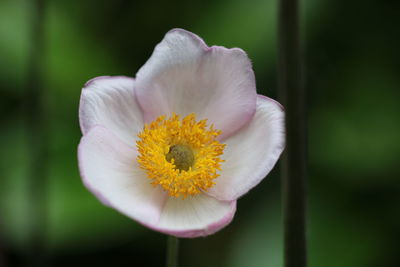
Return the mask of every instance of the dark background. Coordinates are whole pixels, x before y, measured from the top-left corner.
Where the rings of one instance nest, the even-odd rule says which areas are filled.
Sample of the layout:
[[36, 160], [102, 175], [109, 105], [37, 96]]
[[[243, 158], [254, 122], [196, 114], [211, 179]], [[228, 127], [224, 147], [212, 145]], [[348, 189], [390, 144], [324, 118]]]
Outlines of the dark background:
[[[121, 75], [134, 76], [169, 29], [179, 27], [196, 33], [210, 45], [240, 47], [246, 51], [253, 63], [259, 93], [276, 99], [277, 27], [277, 0], [206, 0], [195, 2], [180, 0], [163, 1], [47, 0], [43, 8], [44, 42], [37, 49], [34, 39], [41, 34], [34, 32], [34, 0], [0, 0], [0, 266], [23, 266], [32, 252], [49, 266], [164, 266], [166, 236], [145, 228], [101, 204], [82, 186], [77, 167], [76, 151], [81, 135], [77, 116], [81, 88], [86, 81], [99, 75]], [[400, 5], [398, 1], [371, 1], [303, 0], [302, 5], [302, 31], [305, 67], [305, 83], [308, 93], [309, 172], [308, 223], [309, 266], [314, 267], [346, 267], [399, 266], [400, 214], [400, 184], [399, 180], [400, 146], [400, 22]], [[210, 237], [181, 240], [180, 266], [239, 267], [282, 266], [283, 244], [279, 166], [260, 185], [239, 200], [236, 217], [227, 228]], [[33, 181], [31, 163], [36, 159], [41, 167]], [[44, 141], [35, 147], [30, 144], [45, 136]], [[32, 75], [42, 75], [42, 81], [32, 81]], [[41, 104], [42, 108], [30, 104], [31, 100]]]

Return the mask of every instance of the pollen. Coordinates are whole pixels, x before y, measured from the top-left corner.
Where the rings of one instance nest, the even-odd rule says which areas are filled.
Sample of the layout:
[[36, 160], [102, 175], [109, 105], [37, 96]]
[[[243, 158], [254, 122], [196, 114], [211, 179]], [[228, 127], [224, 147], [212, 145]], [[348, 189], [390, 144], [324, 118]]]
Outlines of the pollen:
[[223, 161], [220, 157], [223, 153], [225, 146], [215, 139], [222, 132], [213, 128], [213, 125], [207, 127], [207, 120], [196, 121], [196, 115], [193, 113], [181, 119], [179, 115], [173, 114], [169, 119], [162, 115], [149, 124], [145, 125], [142, 132], [138, 134], [139, 140], [136, 142], [139, 154], [137, 160], [141, 168], [145, 170], [153, 186], [161, 186], [171, 197], [181, 197], [185, 198], [190, 195], [196, 195], [207, 190], [215, 184], [215, 179], [219, 176], [218, 171], [221, 171], [221, 164]]

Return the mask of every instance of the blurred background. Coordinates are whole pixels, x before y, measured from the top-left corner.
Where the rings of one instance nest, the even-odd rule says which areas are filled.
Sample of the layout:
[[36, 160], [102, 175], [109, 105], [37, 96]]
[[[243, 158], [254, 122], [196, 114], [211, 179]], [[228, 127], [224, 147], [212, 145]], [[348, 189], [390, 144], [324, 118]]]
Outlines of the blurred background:
[[[200, 35], [208, 44], [242, 48], [247, 52], [253, 63], [259, 93], [276, 98], [277, 28], [277, 0], [205, 0], [198, 2], [179, 0], [164, 1], [92, 0], [51, 0], [43, 1], [21, 0], [0, 0], [0, 266], [29, 266], [29, 258], [37, 258], [45, 266], [164, 266], [166, 236], [149, 230], [100, 203], [83, 186], [78, 173], [76, 151], [81, 136], [78, 120], [78, 107], [81, 88], [87, 80], [100, 75], [122, 75], [133, 76], [149, 57], [154, 47], [170, 28], [180, 27]], [[309, 137], [308, 236], [310, 267], [399, 266], [400, 213], [400, 196], [399, 166], [400, 160], [400, 40], [399, 33], [400, 2], [383, 0], [360, 1], [302, 0], [302, 24], [306, 87], [308, 91]], [[208, 238], [181, 239], [180, 266], [238, 267], [283, 266], [283, 241], [279, 165], [263, 182], [239, 201], [235, 219], [227, 228]]]

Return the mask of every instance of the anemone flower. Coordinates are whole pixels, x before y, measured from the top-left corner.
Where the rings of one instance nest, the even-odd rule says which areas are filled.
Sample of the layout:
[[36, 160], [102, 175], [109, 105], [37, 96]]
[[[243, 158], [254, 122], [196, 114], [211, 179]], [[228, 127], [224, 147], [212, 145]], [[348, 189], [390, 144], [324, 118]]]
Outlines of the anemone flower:
[[135, 78], [116, 76], [97, 77], [87, 82], [82, 91], [79, 112], [80, 125], [83, 136], [78, 148], [79, 168], [84, 185], [104, 204], [113, 208], [151, 229], [178, 237], [195, 237], [213, 234], [230, 223], [236, 210], [236, 200], [258, 184], [272, 170], [284, 147], [284, 111], [278, 102], [256, 93], [255, 79], [251, 63], [245, 52], [237, 48], [229, 49], [218, 46], [208, 47], [199, 36], [181, 29], [170, 30], [156, 47], [150, 58], [138, 72]]

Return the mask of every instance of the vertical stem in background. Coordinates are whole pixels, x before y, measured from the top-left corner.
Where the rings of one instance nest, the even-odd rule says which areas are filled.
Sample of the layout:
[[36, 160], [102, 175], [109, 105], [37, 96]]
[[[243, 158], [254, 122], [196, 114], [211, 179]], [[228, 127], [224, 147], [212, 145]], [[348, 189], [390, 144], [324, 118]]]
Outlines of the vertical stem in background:
[[43, 102], [43, 82], [44, 78], [43, 65], [45, 25], [44, 21], [45, 15], [45, 0], [35, 0], [31, 2], [31, 12], [30, 51], [28, 61], [25, 104], [26, 130], [28, 145], [29, 162], [27, 182], [28, 212], [27, 216], [29, 219], [29, 253], [27, 261], [27, 266], [42, 266], [44, 258], [44, 238], [46, 226], [46, 207], [47, 160], [47, 132], [45, 128], [45, 112]]
[[286, 112], [286, 147], [283, 159], [282, 195], [283, 199], [284, 243], [284, 255], [285, 267], [305, 267], [307, 263], [306, 252], [305, 217], [305, 206], [306, 166], [306, 126], [305, 103], [305, 94], [302, 82], [301, 75], [300, 38], [299, 33], [299, 0], [279, 0], [279, 17], [278, 40], [279, 57], [278, 64], [278, 82], [281, 101], [285, 108]]
[[179, 241], [177, 237], [172, 236], [168, 236], [167, 245], [167, 262], [166, 266], [169, 267], [178, 267], [178, 251]]
[[[0, 266], [2, 267], [6, 267], [6, 258], [5, 260], [6, 255], [4, 254], [6, 254], [4, 244], [3, 246], [2, 239], [3, 241], [1, 234], [0, 236]], [[2, 225], [1, 226], [1, 221], [0, 224], [0, 229]]]

